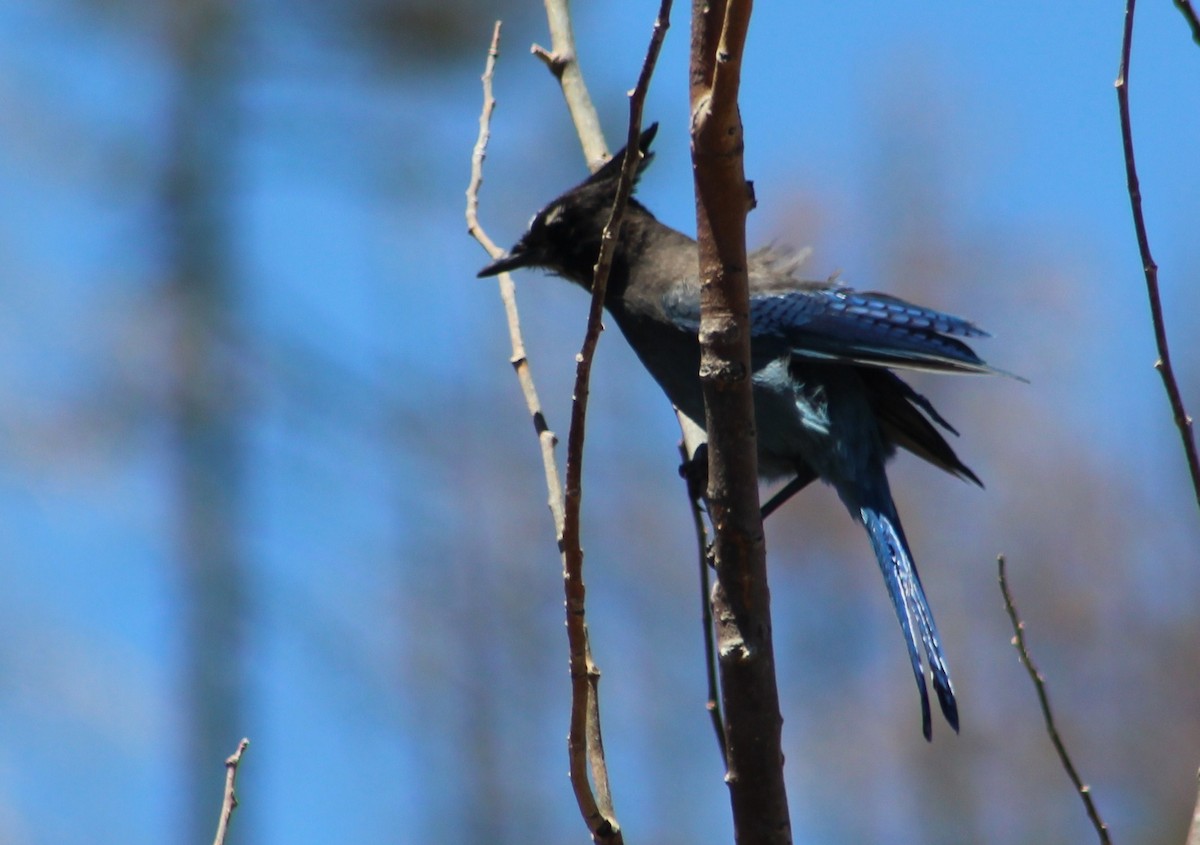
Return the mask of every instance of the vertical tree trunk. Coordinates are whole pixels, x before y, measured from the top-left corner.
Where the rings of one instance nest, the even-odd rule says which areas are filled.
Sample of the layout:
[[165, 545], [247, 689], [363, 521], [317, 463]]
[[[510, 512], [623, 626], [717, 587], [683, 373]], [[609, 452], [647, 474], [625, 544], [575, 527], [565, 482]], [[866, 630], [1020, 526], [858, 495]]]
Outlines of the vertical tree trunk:
[[709, 450], [708, 504], [716, 535], [714, 546], [717, 580], [713, 601], [725, 726], [727, 773], [737, 842], [741, 845], [789, 845], [791, 830], [782, 768], [781, 733], [782, 726], [775, 675], [764, 539], [757, 484], [757, 453], [751, 387], [748, 271], [745, 238], [745, 217], [754, 204], [750, 184], [745, 180], [742, 162], [742, 127], [737, 103], [741, 58], [751, 7], [749, 0], [694, 0], [690, 95], [701, 287], [700, 374], [705, 400]]

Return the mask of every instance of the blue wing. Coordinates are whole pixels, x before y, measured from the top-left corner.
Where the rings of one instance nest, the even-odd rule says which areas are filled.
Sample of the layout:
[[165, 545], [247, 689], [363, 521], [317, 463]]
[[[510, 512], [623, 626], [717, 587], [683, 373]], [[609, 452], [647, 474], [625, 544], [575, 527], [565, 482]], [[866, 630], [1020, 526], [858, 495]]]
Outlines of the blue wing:
[[786, 343], [796, 359], [946, 372], [981, 373], [995, 372], [960, 338], [988, 337], [986, 332], [966, 320], [906, 302], [886, 294], [856, 291], [841, 287], [816, 287], [753, 296], [749, 305], [753, 337], [776, 338]]
[[[824, 284], [795, 282], [789, 290], [752, 291], [750, 305], [751, 331], [756, 342], [772, 348], [781, 343], [798, 360], [955, 373], [996, 373], [961, 338], [988, 337], [987, 333], [967, 320], [913, 304], [887, 294], [855, 291], [849, 288]], [[676, 324], [694, 331], [699, 327], [699, 298], [675, 295], [664, 301], [664, 307]]]

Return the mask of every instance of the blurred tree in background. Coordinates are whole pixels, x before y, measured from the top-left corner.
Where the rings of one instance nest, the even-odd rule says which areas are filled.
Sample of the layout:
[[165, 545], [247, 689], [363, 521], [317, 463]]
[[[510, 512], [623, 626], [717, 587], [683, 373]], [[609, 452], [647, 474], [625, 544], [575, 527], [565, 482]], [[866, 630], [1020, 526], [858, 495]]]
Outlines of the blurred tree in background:
[[[493, 238], [508, 243], [535, 209], [585, 172], [556, 88], [526, 47], [546, 37], [538, 5], [500, 2], [42, 0], [0, 9], [0, 523], [5, 579], [0, 616], [0, 841], [18, 843], [205, 841], [215, 825], [224, 757], [247, 735], [236, 842], [550, 842], [583, 838], [565, 780], [566, 683], [559, 572], [533, 436], [514, 383], [495, 287], [473, 279], [485, 256], [463, 235], [462, 198], [479, 105], [478, 79], [493, 18], [507, 21], [482, 213]], [[867, 544], [828, 490], [810, 489], [768, 525], [793, 825], [797, 842], [1085, 842], [1090, 831], [1046, 740], [995, 589], [995, 554], [1002, 553], [1075, 756], [1121, 842], [1178, 843], [1184, 835], [1200, 753], [1197, 522], [1157, 374], [1124, 191], [1112, 95], [1120, 10], [1034, 7], [963, 12], [946, 4], [849, 5], [842, 9], [757, 9], [744, 84], [748, 172], [759, 196], [750, 238], [814, 246], [808, 269], [968, 315], [996, 333], [982, 354], [1032, 381], [923, 379], [919, 385], [964, 435], [956, 447], [989, 487], [978, 492], [902, 458], [892, 483], [944, 634], [962, 701], [964, 733], [922, 742], [904, 658]], [[605, 731], [618, 809], [632, 841], [728, 840], [726, 789], [702, 704], [703, 674], [692, 544], [669, 407], [614, 332], [603, 337], [594, 383], [584, 518], [593, 646], [604, 673]], [[1195, 48], [1168, 7], [1138, 20], [1144, 55], [1133, 89], [1140, 164], [1185, 395], [1200, 396], [1195, 337], [1200, 177], [1180, 160], [1179, 139], [1200, 137]], [[563, 427], [586, 300], [567, 284], [531, 275], [518, 279], [529, 350], [552, 426]], [[631, 2], [576, 9], [581, 56], [610, 137], [617, 138], [654, 9]], [[671, 32], [647, 110], [664, 130], [639, 196], [669, 224], [691, 229], [683, 37]]]

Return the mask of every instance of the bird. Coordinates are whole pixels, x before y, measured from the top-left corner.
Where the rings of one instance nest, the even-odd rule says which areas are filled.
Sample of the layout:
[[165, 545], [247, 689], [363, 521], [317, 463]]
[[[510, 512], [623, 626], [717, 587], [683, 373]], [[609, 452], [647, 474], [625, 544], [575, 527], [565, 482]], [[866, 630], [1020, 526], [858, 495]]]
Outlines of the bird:
[[[817, 479], [833, 487], [853, 519], [864, 526], [902, 630], [920, 698], [923, 736], [933, 739], [925, 664], [944, 719], [958, 733], [958, 706], [940, 636], [890, 490], [885, 465], [901, 447], [948, 473], [983, 487], [981, 480], [958, 457], [938, 428], [958, 434], [930, 403], [892, 370], [972, 374], [1006, 374], [987, 365], [966, 342], [989, 335], [969, 321], [878, 292], [859, 292], [836, 280], [807, 281], [797, 277], [798, 259], [772, 246], [748, 255], [751, 374], [760, 479], [791, 481], [763, 508], [764, 518], [786, 498]], [[611, 266], [603, 305], [645, 368], [680, 412], [704, 428], [705, 410], [699, 374], [700, 283], [697, 241], [661, 222], [634, 197], [629, 198]], [[524, 268], [542, 269], [591, 290], [602, 234], [612, 208], [626, 151], [622, 149], [590, 176], [537, 211], [515, 246], [477, 272], [480, 278]], [[639, 177], [654, 156], [649, 149], [659, 126], [653, 124], [639, 135]]]

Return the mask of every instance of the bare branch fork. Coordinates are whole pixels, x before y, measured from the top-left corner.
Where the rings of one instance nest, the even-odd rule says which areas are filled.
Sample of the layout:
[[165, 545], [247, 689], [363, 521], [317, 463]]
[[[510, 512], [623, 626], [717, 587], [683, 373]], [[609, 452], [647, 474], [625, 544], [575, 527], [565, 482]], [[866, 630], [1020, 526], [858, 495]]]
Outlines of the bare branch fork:
[[[535, 44], [530, 51], [543, 61], [558, 80], [589, 168], [595, 171], [608, 157], [608, 148], [601, 129], [598, 116], [589, 95], [579, 66], [567, 0], [545, 0], [552, 46], [550, 50]], [[708, 539], [698, 504], [689, 495], [689, 504], [692, 510], [701, 567], [701, 587], [706, 651], [712, 652], [712, 630], [708, 601]], [[719, 744], [723, 754], [725, 744], [719, 702], [715, 693], [716, 684], [715, 663], [711, 657], [706, 662], [709, 690], [706, 708], [714, 720]], [[683, 443], [683, 462], [687, 462], [705, 438], [705, 432], [685, 416], [676, 411]], [[660, 9], [659, 21], [667, 21], [665, 10]], [[631, 134], [629, 148], [636, 146]]]
[[[572, 693], [569, 745], [570, 777], [579, 807], [594, 841], [618, 844], [624, 841], [613, 810], [599, 720], [598, 691], [599, 672], [591, 656], [585, 619], [585, 587], [582, 578], [582, 553], [579, 522], [582, 493], [582, 461], [591, 365], [600, 334], [604, 295], [624, 211], [640, 161], [638, 142], [646, 94], [669, 22], [671, 0], [662, 0], [638, 83], [630, 93], [629, 155], [624, 160], [613, 209], [603, 234], [593, 282], [593, 295], [584, 339], [577, 361], [574, 397], [568, 439], [565, 488], [560, 486], [553, 452], [555, 440], [545, 423], [524, 355], [511, 280], [502, 274], [501, 289], [508, 315], [514, 353], [513, 358], [542, 447], [552, 511], [562, 557]], [[585, 139], [584, 146], [604, 153], [603, 138], [575, 60], [569, 15], [564, 4], [547, 2], [555, 48], [553, 55], [535, 47], [560, 82], [578, 125], [595, 127], [591, 144]], [[483, 78], [484, 102], [467, 195], [468, 229], [494, 258], [501, 252], [485, 235], [477, 222], [478, 193], [494, 101], [491, 84], [501, 24], [496, 23]]]
[[[554, 450], [558, 439], [548, 425], [537, 393], [529, 362], [526, 356], [515, 297], [515, 286], [509, 273], [499, 275], [498, 284], [509, 330], [511, 349], [510, 362], [516, 374], [538, 437], [549, 498], [548, 502], [556, 530], [556, 536], [561, 536], [563, 521], [563, 494]], [[478, 195], [482, 182], [482, 168], [490, 133], [490, 119], [495, 107], [492, 80], [498, 53], [501, 23], [496, 21], [484, 73], [481, 78], [483, 90], [483, 106], [479, 121], [479, 134], [473, 151], [471, 177], [467, 191], [466, 218], [469, 232], [484, 248], [493, 259], [501, 256], [504, 251], [493, 243], [478, 222]]]
[[[750, 457], [730, 474], [718, 465], [710, 481], [710, 510], [718, 536], [718, 587], [713, 594], [721, 639], [722, 695], [729, 715], [727, 772], [739, 842], [790, 842], [790, 827], [782, 783], [779, 712], [770, 639], [764, 549], [758, 506], [755, 452], [751, 425], [734, 426], [733, 451]], [[573, 696], [570, 744], [572, 785], [594, 841], [621, 842], [621, 832], [613, 818], [599, 729], [596, 689], [598, 674], [590, 658], [583, 612], [584, 595], [578, 532], [582, 448], [590, 361], [600, 332], [599, 317], [621, 210], [631, 189], [636, 157], [630, 154], [624, 163], [623, 178], [597, 266], [588, 328], [578, 362], [565, 485], [558, 494], [553, 435], [545, 425], [520, 342], [510, 280], [501, 276], [501, 289], [509, 315], [515, 362], [540, 439], [563, 557]], [[711, 226], [701, 222], [702, 242], [716, 233], [718, 276], [741, 272], [743, 322], [748, 314], [744, 227], [744, 215], [751, 205], [740, 165], [741, 136], [736, 103], [742, 50], [751, 4], [738, 0], [695, 23], [703, 14], [694, 8], [693, 42], [705, 44], [706, 87], [700, 99], [692, 98], [699, 171], [712, 172], [714, 150], [717, 163], [716, 193], [697, 190], [718, 212]], [[597, 165], [605, 148], [584, 86], [567, 82], [578, 71], [565, 0], [547, 0], [554, 50], [535, 49], [559, 79], [591, 165]], [[492, 103], [491, 80], [496, 38], [484, 77], [485, 100], [468, 197], [468, 225], [494, 257], [500, 252], [485, 238], [474, 216]], [[636, 150], [645, 92], [668, 21], [670, 2], [663, 2], [639, 82], [632, 95], [628, 150]], [[704, 372], [720, 403], [740, 371], [745, 410], [749, 411], [748, 334], [743, 330], [742, 367], [720, 365], [720, 351]], [[736, 208], [735, 259], [729, 262], [727, 217], [720, 209], [740, 195]], [[743, 572], [736, 552], [740, 548], [758, 556], [761, 578]], [[731, 194], [725, 179], [732, 171], [719, 165], [732, 152], [736, 160], [735, 187]], [[701, 333], [708, 340], [727, 341], [738, 332], [709, 328]], [[745, 516], [758, 521], [748, 535], [729, 531], [744, 524]], [[732, 151], [720, 127], [736, 127]], [[731, 488], [727, 482], [740, 476], [744, 480]], [[596, 790], [588, 783], [589, 768]]]
[[590, 168], [597, 168], [609, 157], [598, 115], [586, 87], [577, 57], [568, 0], [545, 0], [547, 19], [553, 45], [550, 51], [536, 44], [531, 47], [531, 52], [544, 62], [559, 82], [567, 106]]
[[[602, 234], [600, 251], [594, 271], [592, 294], [585, 335], [577, 361], [570, 426], [567, 444], [565, 518], [562, 543], [573, 700], [569, 740], [572, 780], [583, 815], [596, 841], [620, 841], [620, 831], [613, 810], [602, 744], [597, 701], [597, 687], [600, 674], [591, 658], [585, 622], [585, 589], [582, 577], [583, 556], [579, 526], [582, 491], [582, 468], [591, 367], [600, 332], [605, 293], [622, 220], [641, 157], [638, 144], [644, 102], [669, 21], [671, 0], [663, 0], [637, 84], [630, 94], [630, 116], [628, 142], [612, 211]], [[589, 787], [583, 765], [585, 758], [590, 766], [595, 792]]]
[[1143, 213], [1140, 185], [1135, 163], [1129, 103], [1128, 82], [1136, 0], [1127, 0], [1118, 77], [1115, 83], [1119, 110], [1122, 141], [1128, 188], [1139, 252], [1143, 266], [1158, 356], [1155, 366], [1162, 378], [1176, 426], [1179, 430], [1197, 504], [1200, 508], [1200, 463], [1194, 437], [1193, 422], [1186, 409], [1171, 362], [1158, 282], [1158, 268], [1151, 254]]

